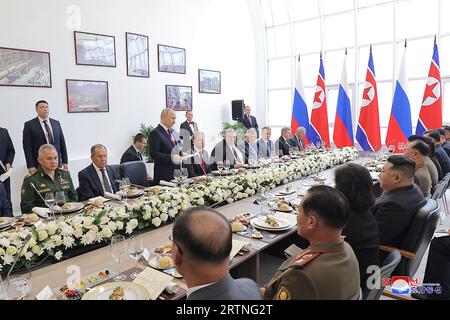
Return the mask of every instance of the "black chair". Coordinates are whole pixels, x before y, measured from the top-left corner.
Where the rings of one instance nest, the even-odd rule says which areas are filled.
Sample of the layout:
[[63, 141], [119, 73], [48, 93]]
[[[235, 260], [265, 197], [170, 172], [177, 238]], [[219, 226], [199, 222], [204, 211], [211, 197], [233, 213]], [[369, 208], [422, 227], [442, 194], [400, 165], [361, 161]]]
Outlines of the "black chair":
[[402, 257], [402, 258], [399, 264], [392, 274], [394, 275], [407, 276], [412, 278], [416, 272], [419, 266], [425, 252], [430, 243], [435, 231], [439, 217], [438, 208], [438, 203], [432, 199], [427, 199], [426, 204], [421, 208], [420, 208], [412, 222], [400, 248], [396, 248], [388, 246], [380, 245], [380, 250], [386, 252], [392, 252], [398, 249]]
[[385, 287], [383, 283], [383, 279], [390, 278], [392, 273], [397, 266], [401, 260], [401, 255], [398, 250], [394, 250], [387, 256], [383, 263], [381, 267], [379, 277], [375, 278], [375, 283], [380, 283], [380, 288], [375, 288], [369, 291], [365, 300], [378, 300], [382, 294]]
[[147, 172], [146, 167], [144, 162], [140, 161], [133, 161], [131, 162], [125, 162], [120, 165], [120, 173], [121, 177], [128, 177], [131, 184], [144, 187], [148, 187], [149, 185], [147, 177]]

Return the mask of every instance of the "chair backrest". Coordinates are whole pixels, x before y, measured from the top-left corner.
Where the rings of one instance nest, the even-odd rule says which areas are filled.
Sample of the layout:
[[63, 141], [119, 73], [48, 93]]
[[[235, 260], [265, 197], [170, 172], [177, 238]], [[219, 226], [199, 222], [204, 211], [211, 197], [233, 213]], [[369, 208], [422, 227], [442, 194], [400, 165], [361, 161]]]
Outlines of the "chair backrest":
[[380, 297], [383, 291], [385, 286], [383, 284], [383, 279], [390, 278], [392, 273], [397, 266], [401, 260], [401, 255], [398, 250], [394, 250], [386, 257], [381, 267], [380, 272], [380, 278], [374, 280], [380, 284], [380, 287], [370, 290], [365, 300], [379, 300]]
[[412, 277], [417, 270], [424, 254], [427, 248], [430, 243], [436, 228], [439, 218], [438, 205], [437, 201], [428, 198], [426, 204], [418, 211], [411, 224], [408, 232], [402, 244], [401, 249], [414, 253], [415, 253], [415, 257], [411, 259], [403, 258], [397, 269], [395, 270], [394, 274]]
[[436, 200], [440, 199], [444, 196], [446, 189], [447, 191], [448, 183], [447, 176], [437, 183], [434, 189], [434, 191], [431, 197], [432, 199]]
[[148, 186], [147, 173], [146, 167], [144, 162], [140, 161], [134, 161], [130, 162], [126, 162], [121, 164], [120, 167], [120, 173], [121, 177], [128, 177], [130, 181], [130, 183], [141, 186], [146, 187]]

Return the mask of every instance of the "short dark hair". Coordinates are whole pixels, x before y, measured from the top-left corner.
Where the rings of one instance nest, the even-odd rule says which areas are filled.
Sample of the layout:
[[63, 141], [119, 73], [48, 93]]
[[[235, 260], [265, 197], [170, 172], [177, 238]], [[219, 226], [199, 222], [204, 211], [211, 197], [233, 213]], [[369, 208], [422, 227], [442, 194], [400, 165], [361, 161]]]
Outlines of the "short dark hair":
[[349, 163], [338, 167], [335, 171], [335, 188], [343, 193], [346, 197], [348, 199], [349, 205], [352, 210], [360, 212], [368, 210], [373, 204], [376, 201], [372, 191], [373, 183], [369, 170], [362, 166], [354, 163]]
[[133, 142], [135, 143], [140, 142], [144, 139], [148, 139], [147, 138], [143, 133], [137, 133], [134, 138]]
[[429, 156], [430, 158], [434, 158], [435, 156], [435, 146], [432, 138], [430, 137], [418, 135], [412, 135], [408, 137], [408, 141], [411, 142], [417, 140], [419, 140], [425, 142], [429, 147]]
[[40, 100], [35, 103], [35, 108], [37, 108], [37, 107], [40, 103], [44, 103], [48, 105], [48, 102], [45, 100]]
[[[228, 220], [220, 213], [208, 207], [201, 207], [192, 207], [188, 209], [176, 219], [173, 228], [173, 241], [182, 251], [187, 252], [196, 260], [204, 262], [219, 263], [228, 258], [232, 248], [232, 235], [231, 226]], [[205, 236], [200, 232], [193, 232], [193, 225], [196, 214], [205, 212], [216, 216], [223, 224], [222, 232], [215, 233], [213, 238]]]
[[441, 128], [437, 128], [435, 129], [438, 133], [439, 132], [440, 135], [445, 137], [445, 130]]
[[314, 186], [309, 189], [305, 198], [302, 203], [302, 207], [305, 214], [308, 215], [313, 211], [323, 220], [325, 224], [332, 228], [341, 229], [346, 225], [350, 217], [349, 205], [346, 197], [338, 190], [328, 186]]
[[430, 137], [434, 139], [435, 142], [440, 143], [440, 133], [436, 130], [430, 130], [428, 133]]
[[430, 148], [428, 144], [421, 140], [415, 140], [411, 142], [410, 143], [411, 147], [413, 150], [417, 150], [418, 152], [424, 156], [428, 156], [430, 152]]
[[450, 134], [450, 126], [446, 126], [448, 125], [444, 126], [443, 127], [444, 130], [449, 132]]
[[392, 170], [400, 171], [402, 175], [403, 178], [414, 178], [415, 176], [415, 169], [416, 165], [414, 161], [411, 159], [403, 155], [393, 155], [389, 157], [388, 156], [387, 162], [391, 163], [393, 165]]

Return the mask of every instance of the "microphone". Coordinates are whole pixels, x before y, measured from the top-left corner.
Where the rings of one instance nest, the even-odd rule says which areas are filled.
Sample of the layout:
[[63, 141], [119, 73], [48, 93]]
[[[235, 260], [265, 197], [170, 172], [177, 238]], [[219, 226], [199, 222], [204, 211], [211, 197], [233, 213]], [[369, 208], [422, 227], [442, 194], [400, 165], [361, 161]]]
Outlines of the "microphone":
[[12, 265], [9, 270], [7, 274], [6, 279], [7, 284], [9, 284], [10, 275], [22, 252], [25, 247], [31, 239], [33, 234], [29, 233], [24, 240], [24, 242], [17, 254]]

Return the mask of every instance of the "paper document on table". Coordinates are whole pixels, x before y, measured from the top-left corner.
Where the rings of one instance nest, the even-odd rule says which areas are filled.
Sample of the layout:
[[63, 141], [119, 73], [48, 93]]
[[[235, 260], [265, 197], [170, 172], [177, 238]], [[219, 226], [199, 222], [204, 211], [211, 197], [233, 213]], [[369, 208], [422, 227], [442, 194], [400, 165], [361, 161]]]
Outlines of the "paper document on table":
[[233, 239], [232, 242], [232, 248], [230, 254], [230, 261], [234, 258], [241, 249], [249, 243], [245, 241], [237, 240]]
[[4, 182], [6, 180], [10, 178], [12, 171], [12, 169], [10, 169], [1, 175], [0, 176], [0, 182]]
[[148, 291], [150, 295], [150, 300], [156, 300], [159, 296], [171, 282], [174, 278], [173, 277], [149, 267], [146, 267], [138, 276], [133, 282], [141, 285], [145, 287]]

